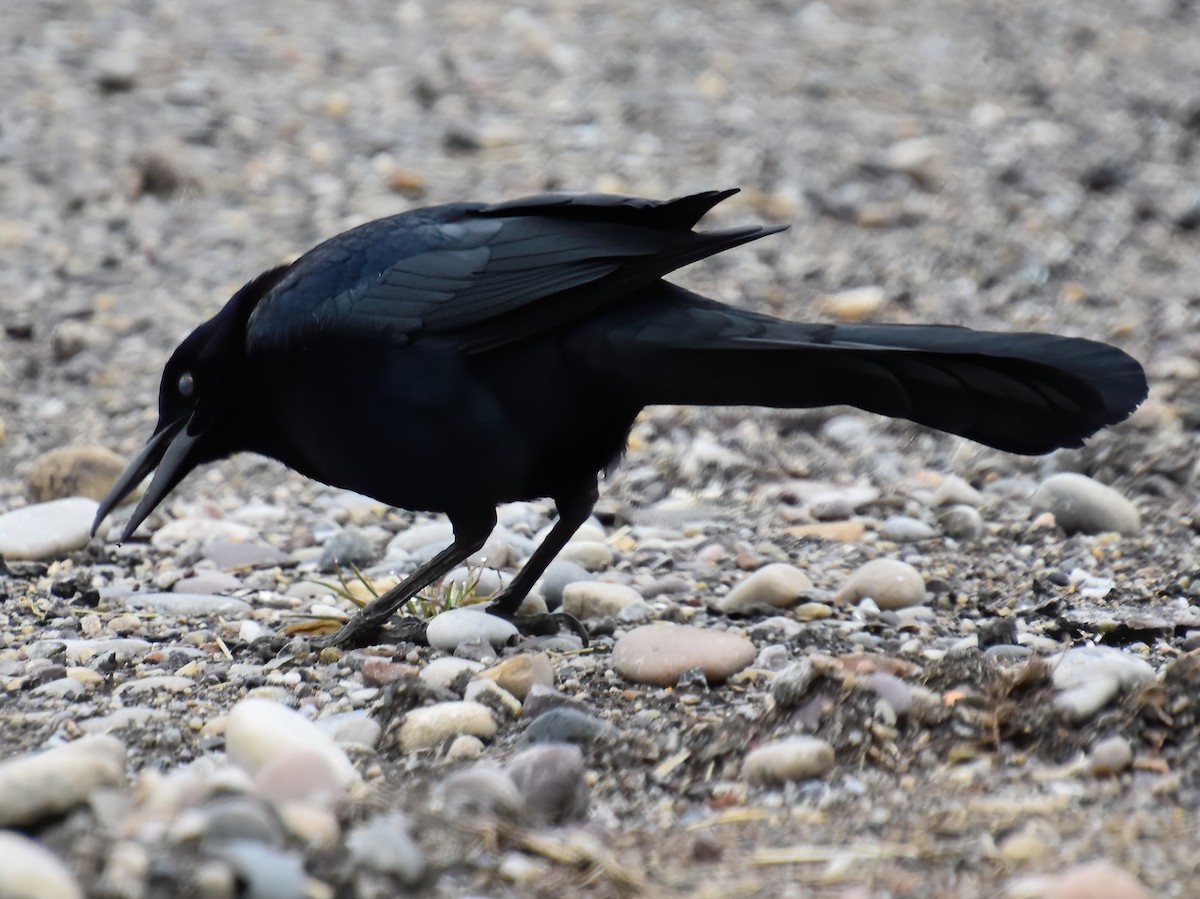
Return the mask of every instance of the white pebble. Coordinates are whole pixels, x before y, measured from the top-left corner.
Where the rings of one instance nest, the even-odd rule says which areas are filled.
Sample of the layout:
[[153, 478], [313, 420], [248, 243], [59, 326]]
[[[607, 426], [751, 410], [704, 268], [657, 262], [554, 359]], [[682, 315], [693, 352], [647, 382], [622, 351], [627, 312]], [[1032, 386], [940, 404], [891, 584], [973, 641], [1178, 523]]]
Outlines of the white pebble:
[[452, 651], [463, 643], [481, 639], [497, 648], [502, 647], [519, 634], [512, 622], [473, 607], [451, 609], [437, 615], [428, 624], [426, 636], [430, 646], [447, 651]]
[[3, 862], [0, 866], [0, 896], [4, 899], [83, 899], [84, 892], [66, 865], [54, 854], [39, 843], [15, 832], [0, 831], [0, 858]]
[[880, 609], [891, 610], [917, 605], [925, 600], [925, 586], [923, 578], [913, 566], [894, 559], [875, 559], [865, 564], [854, 572], [835, 596], [836, 601], [854, 603], [865, 598], [871, 598]]
[[1069, 533], [1080, 532], [1087, 534], [1114, 532], [1124, 535], [1136, 533], [1140, 528], [1140, 518], [1135, 505], [1115, 490], [1084, 475], [1076, 473], [1061, 473], [1052, 476], [1042, 483], [1031, 499], [1033, 510], [1052, 512], [1058, 526]]
[[568, 584], [562, 591], [562, 607], [563, 611], [580, 619], [602, 618], [617, 615], [626, 607], [642, 601], [641, 595], [633, 588], [625, 585], [593, 581], [583, 581]]
[[459, 701], [439, 703], [414, 709], [408, 712], [399, 732], [399, 742], [402, 749], [409, 752], [434, 746], [448, 737], [464, 733], [483, 738], [490, 738], [496, 733], [497, 725], [492, 712], [487, 706], [476, 702]]
[[806, 736], [797, 736], [767, 743], [753, 750], [746, 756], [743, 766], [743, 777], [754, 783], [774, 784], [823, 776], [833, 768], [835, 760], [834, 748], [827, 742], [818, 738]]
[[249, 773], [254, 774], [283, 755], [296, 751], [320, 753], [328, 763], [337, 783], [344, 789], [359, 783], [359, 776], [346, 754], [320, 727], [293, 709], [269, 700], [251, 697], [237, 702], [227, 716], [225, 732], [226, 752], [231, 761]]
[[747, 613], [760, 610], [764, 611], [793, 606], [813, 585], [804, 572], [797, 567], [784, 563], [773, 563], [760, 568], [738, 583], [718, 602], [718, 608], [727, 613]]

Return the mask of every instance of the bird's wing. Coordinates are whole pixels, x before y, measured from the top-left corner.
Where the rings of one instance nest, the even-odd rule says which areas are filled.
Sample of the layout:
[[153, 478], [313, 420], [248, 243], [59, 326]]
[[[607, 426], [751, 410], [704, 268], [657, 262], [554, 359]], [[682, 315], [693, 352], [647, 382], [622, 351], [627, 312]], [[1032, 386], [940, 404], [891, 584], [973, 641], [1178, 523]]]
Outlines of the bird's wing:
[[490, 206], [461, 204], [420, 210], [373, 222], [339, 235], [300, 258], [260, 301], [251, 317], [246, 339], [251, 346], [299, 342], [314, 334], [381, 337], [397, 345], [424, 335], [439, 335], [466, 352], [478, 352], [537, 334], [585, 315], [648, 284], [679, 267], [775, 230], [753, 227], [701, 234], [690, 230], [701, 215], [733, 191], [704, 193], [666, 202], [605, 195], [548, 194]]

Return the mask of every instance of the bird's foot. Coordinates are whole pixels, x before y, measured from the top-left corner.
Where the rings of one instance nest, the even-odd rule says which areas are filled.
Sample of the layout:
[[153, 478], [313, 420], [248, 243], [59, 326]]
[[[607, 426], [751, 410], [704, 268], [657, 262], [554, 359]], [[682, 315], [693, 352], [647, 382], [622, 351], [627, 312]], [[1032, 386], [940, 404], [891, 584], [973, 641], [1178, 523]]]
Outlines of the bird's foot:
[[[355, 615], [334, 634], [315, 641], [319, 647], [334, 646], [346, 649], [356, 648], [368, 645], [378, 640], [381, 631], [388, 619], [380, 621], [360, 613]], [[406, 615], [393, 621], [397, 632], [394, 636], [395, 642], [410, 642], [425, 645], [427, 622], [421, 618]], [[390, 634], [389, 642], [393, 639]]]
[[564, 612], [551, 612], [542, 614], [520, 615], [508, 613], [504, 610], [488, 607], [488, 612], [509, 621], [522, 633], [528, 636], [547, 636], [554, 635], [565, 629], [578, 635], [584, 648], [589, 647], [589, 635], [583, 624], [574, 616]]

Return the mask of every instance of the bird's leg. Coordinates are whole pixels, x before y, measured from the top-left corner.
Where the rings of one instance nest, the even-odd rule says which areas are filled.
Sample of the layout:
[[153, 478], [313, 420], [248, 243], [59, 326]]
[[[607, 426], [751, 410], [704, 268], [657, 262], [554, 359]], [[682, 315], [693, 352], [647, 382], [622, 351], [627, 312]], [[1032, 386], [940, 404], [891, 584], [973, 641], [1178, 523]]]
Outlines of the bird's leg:
[[590, 514], [598, 498], [598, 490], [595, 483], [590, 483], [585, 491], [563, 499], [555, 498], [559, 518], [510, 584], [488, 605], [487, 612], [514, 621], [523, 631], [535, 633], [555, 632], [564, 624], [581, 637], [585, 647], [589, 644], [586, 630], [578, 619], [564, 612], [518, 617], [517, 611], [537, 580]]
[[326, 641], [327, 645], [355, 646], [366, 645], [399, 609], [429, 584], [437, 582], [483, 546], [496, 523], [495, 509], [488, 514], [470, 518], [463, 516], [451, 516], [455, 539], [451, 545], [420, 566], [399, 584], [367, 603], [340, 629]]

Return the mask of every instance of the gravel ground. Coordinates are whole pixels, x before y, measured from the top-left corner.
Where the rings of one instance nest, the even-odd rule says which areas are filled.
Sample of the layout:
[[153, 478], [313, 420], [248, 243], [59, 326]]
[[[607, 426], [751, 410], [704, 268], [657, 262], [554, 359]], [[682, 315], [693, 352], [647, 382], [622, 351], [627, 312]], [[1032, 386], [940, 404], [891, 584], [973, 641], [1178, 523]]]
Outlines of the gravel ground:
[[[73, 491], [109, 462], [99, 453], [34, 464], [55, 447], [104, 447], [127, 458], [152, 429], [160, 368], [176, 342], [251, 276], [350, 226], [415, 205], [577, 188], [663, 196], [742, 185], [709, 223], [783, 222], [792, 230], [685, 271], [680, 280], [715, 297], [794, 318], [835, 316], [1045, 330], [1112, 341], [1145, 362], [1153, 391], [1140, 412], [1080, 450], [1026, 460], [857, 412], [652, 409], [641, 420], [591, 522], [543, 591], [580, 612], [595, 637], [589, 654], [562, 639], [508, 643], [452, 636], [441, 650], [403, 640], [343, 655], [314, 649], [308, 634], [352, 609], [322, 555], [357, 556], [373, 583], [410, 569], [440, 537], [427, 520], [312, 484], [260, 459], [239, 458], [194, 475], [127, 546], [78, 539], [79, 503], [49, 521], [63, 549], [0, 567], [0, 826], [0, 897], [596, 895], [904, 897], [1195, 896], [1200, 717], [1196, 446], [1200, 289], [1200, 11], [1183, 0], [1069, 4], [568, 2], [243, 3], [110, 1], [0, 5], [0, 514]], [[476, 587], [511, 575], [553, 513], [538, 503], [507, 508]], [[1112, 487], [1070, 535], [1050, 476], [1076, 471]], [[907, 562], [924, 583], [895, 599], [851, 581], [874, 558]], [[699, 649], [646, 672], [633, 649], [650, 622], [680, 625], [667, 648]], [[729, 593], [770, 562], [777, 577]], [[1104, 892], [1069, 892], [1090, 875]], [[18, 541], [38, 529], [8, 518]], [[447, 589], [425, 611], [460, 600]]]

